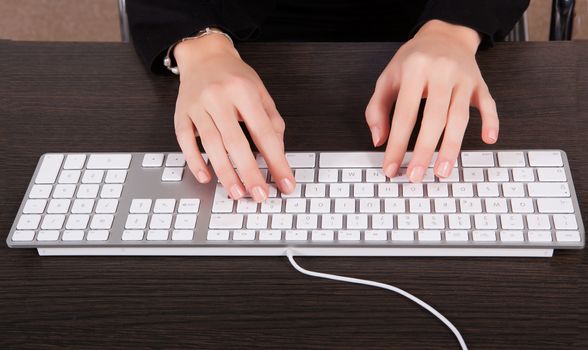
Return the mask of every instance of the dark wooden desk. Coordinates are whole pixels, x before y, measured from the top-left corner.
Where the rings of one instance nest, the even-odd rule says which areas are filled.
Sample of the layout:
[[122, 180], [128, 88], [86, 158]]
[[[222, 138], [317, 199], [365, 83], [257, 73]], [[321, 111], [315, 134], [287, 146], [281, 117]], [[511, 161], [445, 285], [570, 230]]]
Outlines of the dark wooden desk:
[[[289, 349], [446, 349], [458, 347], [453, 335], [431, 315], [406, 299], [381, 290], [309, 278], [293, 270], [284, 257], [38, 257], [35, 250], [9, 249], [0, 241], [0, 349], [25, 348], [125, 349], [248, 348]], [[2, 159], [2, 188], [0, 192], [0, 238], [5, 239], [39, 156], [47, 151], [177, 151], [172, 122], [177, 83], [174, 77], [151, 77], [139, 63], [131, 47], [123, 44], [29, 43], [0, 41], [2, 87], [0, 91]], [[553, 349], [588, 348], [588, 254], [583, 250], [557, 252], [553, 258], [300, 258], [300, 263], [309, 268], [392, 283], [411, 292], [438, 308], [461, 330], [471, 349]], [[395, 44], [305, 44], [263, 44], [242, 46], [243, 55], [262, 76], [287, 122], [286, 145], [289, 150], [369, 150], [371, 141], [362, 115], [378, 74], [399, 45]], [[588, 218], [588, 149], [585, 145], [588, 128], [588, 42], [502, 44], [478, 55], [481, 69], [497, 101], [501, 118], [500, 148], [562, 148], [568, 153], [584, 218]], [[473, 114], [464, 144], [465, 149], [480, 149], [478, 114]]]

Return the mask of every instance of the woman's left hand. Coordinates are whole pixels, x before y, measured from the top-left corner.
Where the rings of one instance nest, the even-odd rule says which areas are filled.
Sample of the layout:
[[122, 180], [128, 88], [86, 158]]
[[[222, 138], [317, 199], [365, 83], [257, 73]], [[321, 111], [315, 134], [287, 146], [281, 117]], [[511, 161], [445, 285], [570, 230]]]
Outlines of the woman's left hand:
[[[436, 20], [432, 20], [423, 25], [414, 38], [404, 44], [398, 51], [380, 76], [376, 84], [375, 91], [366, 109], [366, 119], [370, 128], [374, 145], [379, 146], [388, 140], [384, 158], [383, 171], [389, 177], [396, 176], [406, 151], [410, 137], [416, 121], [421, 99], [426, 98], [423, 118], [413, 154], [407, 169], [408, 178], [412, 182], [421, 182], [440, 138], [444, 134], [438, 156], [434, 166], [434, 173], [441, 178], [450, 176], [454, 163], [458, 156], [469, 117], [469, 105], [475, 106], [480, 112], [482, 120], [482, 140], [489, 145], [495, 143], [498, 136], [499, 124], [495, 102], [491, 96], [488, 87], [482, 77], [474, 55], [480, 42], [480, 35], [473, 29]], [[395, 104], [391, 124], [390, 114]]]

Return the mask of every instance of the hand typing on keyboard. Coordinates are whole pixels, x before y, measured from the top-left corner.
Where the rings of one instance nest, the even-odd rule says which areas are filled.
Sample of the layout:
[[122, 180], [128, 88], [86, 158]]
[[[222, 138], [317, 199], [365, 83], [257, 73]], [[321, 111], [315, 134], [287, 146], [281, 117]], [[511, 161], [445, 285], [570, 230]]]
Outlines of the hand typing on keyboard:
[[228, 40], [221, 35], [211, 35], [182, 43], [176, 47], [174, 53], [177, 60], [181, 78], [174, 119], [177, 138], [190, 169], [201, 184], [210, 181], [211, 176], [195, 142], [195, 137], [199, 136], [217, 176], [227, 192], [234, 199], [239, 199], [245, 196], [247, 191], [256, 202], [262, 202], [268, 198], [270, 189], [257, 164], [254, 156], [239, 123], [243, 121], [257, 147], [266, 160], [271, 174], [276, 180], [276, 184], [283, 193], [291, 193], [295, 188], [294, 176], [285, 157], [283, 143], [284, 123], [273, 101], [256, 72], [241, 59]]
[[[408, 167], [408, 177], [411, 182], [421, 182], [443, 131], [444, 136], [434, 170], [436, 175], [443, 178], [449, 177], [459, 153], [463, 136], [468, 122], [470, 103], [479, 109], [482, 119], [482, 140], [489, 144], [495, 143], [498, 136], [498, 118], [495, 104], [482, 77], [475, 59], [475, 53], [480, 42], [479, 34], [471, 29], [435, 20], [425, 23], [414, 37], [400, 48], [379, 78], [374, 93], [366, 110], [366, 118], [371, 131], [374, 145], [379, 146], [388, 141], [383, 167], [385, 174], [389, 177], [397, 176], [416, 120], [421, 98], [427, 98], [421, 126], [411, 161]], [[395, 101], [395, 108], [390, 126], [390, 114]]]

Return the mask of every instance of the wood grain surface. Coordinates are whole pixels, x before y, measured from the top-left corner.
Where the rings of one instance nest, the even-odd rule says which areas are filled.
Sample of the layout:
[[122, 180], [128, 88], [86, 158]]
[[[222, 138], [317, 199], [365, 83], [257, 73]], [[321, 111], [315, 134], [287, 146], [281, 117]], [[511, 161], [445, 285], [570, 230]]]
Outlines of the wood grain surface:
[[[39, 257], [34, 249], [9, 249], [0, 241], [0, 349], [376, 349], [457, 349], [453, 335], [435, 318], [410, 301], [386, 291], [305, 277], [294, 270], [284, 257]], [[29, 43], [0, 41], [0, 121], [1, 142], [0, 239], [5, 239], [40, 154], [46, 152], [139, 151], [177, 151], [172, 120], [178, 79], [150, 75], [139, 62], [131, 46], [123, 44], [71, 43]], [[553, 258], [374, 258], [326, 257], [298, 258], [306, 268], [391, 283], [421, 297], [449, 318], [461, 331], [471, 349], [588, 349], [588, 258], [585, 250], [558, 251]], [[370, 150], [372, 146], [363, 113], [377, 77], [399, 46], [395, 43], [263, 43], [240, 45], [242, 55], [260, 74], [287, 122], [286, 143], [287, 150]], [[557, 148], [567, 151], [584, 219], [588, 217], [588, 146], [588, 42], [564, 42], [556, 43], [504, 43], [478, 54], [479, 64], [495, 98], [501, 118], [501, 132], [496, 149]], [[481, 149], [479, 114], [473, 112], [463, 148]]]

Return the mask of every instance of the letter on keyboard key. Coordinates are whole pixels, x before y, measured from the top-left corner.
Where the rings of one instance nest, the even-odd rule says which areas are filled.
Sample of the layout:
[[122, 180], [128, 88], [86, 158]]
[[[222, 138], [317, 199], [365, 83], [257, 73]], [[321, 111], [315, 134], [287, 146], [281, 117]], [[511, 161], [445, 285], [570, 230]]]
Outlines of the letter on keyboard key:
[[43, 160], [39, 169], [36, 176], [35, 183], [40, 184], [50, 184], [54, 183], [56, 179], [62, 163], [64, 158], [63, 154], [46, 154], [43, 158]]
[[238, 229], [242, 228], [243, 224], [243, 214], [213, 214], [210, 219], [209, 228], [212, 229]]
[[130, 164], [131, 158], [131, 154], [91, 154], [88, 161], [87, 169], [128, 169]]
[[492, 152], [462, 152], [461, 155], [462, 167], [494, 167], [494, 156]]
[[529, 160], [529, 164], [534, 167], [559, 167], [563, 166], [563, 162], [561, 154], [559, 151], [529, 151], [528, 154]]

